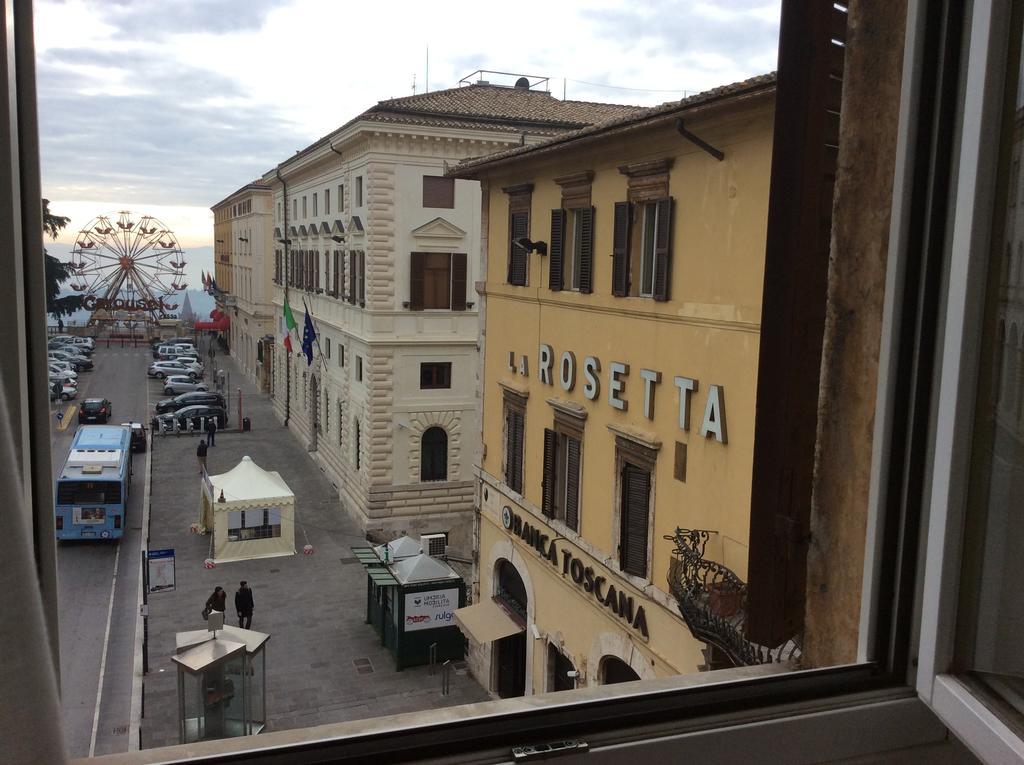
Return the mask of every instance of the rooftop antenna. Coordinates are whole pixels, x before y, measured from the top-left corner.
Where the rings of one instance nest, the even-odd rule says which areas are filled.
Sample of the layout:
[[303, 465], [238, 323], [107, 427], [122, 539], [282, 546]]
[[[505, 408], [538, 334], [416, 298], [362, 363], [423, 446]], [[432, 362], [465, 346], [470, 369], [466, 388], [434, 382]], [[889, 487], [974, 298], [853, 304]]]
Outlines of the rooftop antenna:
[[425, 87], [425, 93], [429, 91], [429, 44], [426, 47], [426, 64]]
[[416, 93], [416, 74], [414, 73], [413, 72], [412, 91], [413, 95], [417, 94]]

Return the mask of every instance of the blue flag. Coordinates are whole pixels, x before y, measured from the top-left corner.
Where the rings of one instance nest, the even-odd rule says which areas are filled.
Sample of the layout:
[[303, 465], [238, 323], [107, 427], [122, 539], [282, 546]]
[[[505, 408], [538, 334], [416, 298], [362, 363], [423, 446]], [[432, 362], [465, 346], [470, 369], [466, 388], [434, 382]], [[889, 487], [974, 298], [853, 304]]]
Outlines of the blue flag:
[[305, 315], [303, 337], [301, 347], [302, 351], [307, 359], [307, 366], [312, 365], [313, 353], [313, 345], [316, 340], [316, 332], [307, 306], [307, 310]]

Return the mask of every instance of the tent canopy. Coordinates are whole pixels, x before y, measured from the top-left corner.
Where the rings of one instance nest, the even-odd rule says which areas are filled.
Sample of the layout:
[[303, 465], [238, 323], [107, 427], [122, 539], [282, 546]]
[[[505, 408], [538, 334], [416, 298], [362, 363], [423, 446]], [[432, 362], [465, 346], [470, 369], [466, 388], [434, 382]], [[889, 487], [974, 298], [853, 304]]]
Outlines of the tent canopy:
[[263, 505], [270, 503], [294, 501], [294, 494], [278, 472], [265, 470], [257, 465], [249, 456], [244, 456], [238, 464], [228, 472], [208, 477], [213, 488], [214, 500], [219, 500], [222, 491], [227, 503], [253, 503]]

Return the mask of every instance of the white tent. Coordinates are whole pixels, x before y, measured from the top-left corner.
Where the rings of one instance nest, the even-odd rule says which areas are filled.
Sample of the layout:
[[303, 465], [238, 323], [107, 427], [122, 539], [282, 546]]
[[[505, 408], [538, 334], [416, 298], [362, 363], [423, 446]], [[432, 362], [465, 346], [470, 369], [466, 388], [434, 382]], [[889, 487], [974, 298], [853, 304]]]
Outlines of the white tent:
[[213, 528], [213, 559], [219, 562], [294, 554], [295, 497], [292, 491], [276, 471], [267, 471], [258, 466], [248, 455], [231, 470], [219, 475], [207, 476], [202, 485], [200, 527], [204, 533]]

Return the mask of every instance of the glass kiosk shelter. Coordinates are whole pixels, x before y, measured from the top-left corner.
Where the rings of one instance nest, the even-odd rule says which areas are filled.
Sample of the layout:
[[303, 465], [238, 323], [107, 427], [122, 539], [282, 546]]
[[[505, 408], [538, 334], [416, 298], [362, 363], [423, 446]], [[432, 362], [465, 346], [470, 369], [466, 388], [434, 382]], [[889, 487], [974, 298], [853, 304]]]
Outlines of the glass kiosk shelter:
[[212, 612], [208, 629], [176, 633], [177, 654], [171, 658], [177, 664], [178, 682], [179, 737], [182, 743], [258, 734], [266, 725], [266, 681], [265, 646], [270, 636], [264, 633], [223, 625], [223, 614]]

